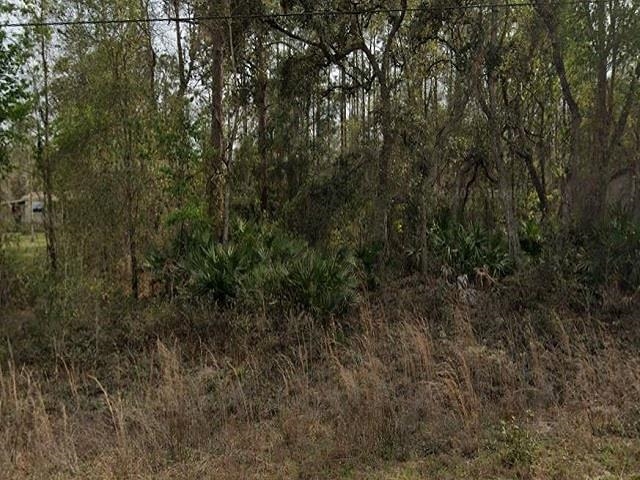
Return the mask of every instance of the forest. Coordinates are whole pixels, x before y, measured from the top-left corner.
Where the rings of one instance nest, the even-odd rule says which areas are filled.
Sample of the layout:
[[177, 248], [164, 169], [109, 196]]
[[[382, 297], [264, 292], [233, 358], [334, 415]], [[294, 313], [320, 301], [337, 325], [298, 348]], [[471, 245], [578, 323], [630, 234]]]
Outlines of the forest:
[[625, 0], [0, 0], [0, 477], [10, 479], [561, 479], [638, 479], [640, 471], [640, 2]]

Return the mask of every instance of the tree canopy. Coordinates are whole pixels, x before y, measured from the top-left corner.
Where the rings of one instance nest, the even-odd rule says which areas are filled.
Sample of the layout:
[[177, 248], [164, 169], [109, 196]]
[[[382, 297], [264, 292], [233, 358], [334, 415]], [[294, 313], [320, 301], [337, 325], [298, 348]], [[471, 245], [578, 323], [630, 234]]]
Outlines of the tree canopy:
[[424, 273], [437, 268], [433, 232], [449, 224], [486, 230], [503, 242], [513, 269], [527, 263], [543, 236], [568, 238], [598, 229], [617, 213], [638, 220], [640, 213], [638, 188], [640, 39], [639, 6], [626, 0], [565, 2], [541, 0], [520, 4], [449, 1], [345, 2], [340, 0], [271, 2], [254, 0], [198, 1], [53, 0], [33, 3], [31, 19], [50, 24], [26, 28], [34, 58], [26, 62], [18, 35], [1, 34], [3, 145], [25, 107], [25, 76], [19, 72], [26, 63], [36, 70], [33, 85], [35, 178], [50, 195], [56, 194], [65, 213], [46, 224], [52, 256], [57, 232], [72, 258], [84, 258], [89, 267], [113, 276], [126, 258], [131, 291], [137, 296], [147, 254], [206, 224], [212, 239], [223, 244], [233, 241], [235, 220], [274, 224], [317, 247], [377, 251], [376, 263]]

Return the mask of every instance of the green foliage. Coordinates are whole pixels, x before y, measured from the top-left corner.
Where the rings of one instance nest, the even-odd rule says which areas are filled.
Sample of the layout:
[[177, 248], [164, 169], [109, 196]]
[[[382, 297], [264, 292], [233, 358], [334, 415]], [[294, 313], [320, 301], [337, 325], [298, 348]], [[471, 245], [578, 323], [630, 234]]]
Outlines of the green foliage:
[[363, 272], [368, 289], [374, 289], [378, 287], [380, 282], [376, 272], [376, 268], [380, 260], [383, 250], [383, 246], [378, 242], [362, 245], [357, 251], [356, 255]]
[[232, 245], [217, 245], [212, 243], [202, 247], [201, 252], [191, 257], [187, 268], [190, 273], [190, 287], [198, 295], [208, 295], [217, 301], [226, 302], [237, 297], [241, 286], [240, 280], [250, 268], [251, 262], [249, 257], [243, 255], [241, 250]]
[[188, 248], [177, 248], [175, 244], [165, 253], [156, 253], [150, 256], [148, 265], [158, 280], [178, 285], [182, 295], [188, 298], [193, 296], [207, 298], [222, 305], [241, 304], [249, 306], [266, 305], [300, 308], [319, 315], [339, 314], [345, 311], [356, 301], [357, 281], [355, 263], [348, 254], [320, 252], [311, 248], [303, 241], [290, 237], [273, 226], [259, 226], [239, 221], [234, 225], [232, 241], [228, 245], [219, 244], [206, 230], [194, 229], [179, 241], [188, 244]]
[[640, 224], [622, 216], [615, 216], [611, 221], [589, 233], [576, 236], [572, 246], [567, 248], [561, 266], [565, 274], [574, 277], [584, 285], [588, 287], [595, 288], [608, 284], [613, 284], [623, 290], [632, 292], [640, 289]]
[[0, 244], [0, 307], [3, 307], [9, 304], [12, 299], [14, 287], [13, 286], [15, 276], [13, 270], [13, 265], [9, 262], [9, 258]]
[[[10, 142], [15, 136], [15, 124], [27, 115], [29, 107], [29, 97], [27, 85], [22, 71], [27, 59], [28, 43], [25, 35], [16, 35], [8, 36], [0, 23], [0, 175], [8, 164], [7, 151]], [[5, 1], [0, 0], [0, 14], [6, 15], [12, 12], [12, 6]]]
[[356, 300], [357, 281], [355, 275], [355, 265], [352, 259], [345, 255], [322, 255], [310, 250], [299, 258], [292, 261], [283, 280], [286, 292], [292, 302], [316, 314], [339, 313], [346, 311]]
[[529, 469], [533, 464], [535, 457], [535, 451], [537, 447], [537, 443], [528, 430], [519, 425], [513, 417], [509, 422], [502, 421], [500, 431], [500, 439], [503, 445], [501, 454], [503, 463], [507, 468]]
[[492, 232], [477, 225], [466, 225], [449, 221], [434, 222], [428, 232], [428, 237], [431, 251], [436, 260], [452, 270], [457, 274], [473, 274], [476, 268], [486, 268], [492, 276], [504, 276], [512, 271], [513, 265], [508, 252], [508, 247], [502, 235], [496, 232]]
[[44, 257], [44, 238], [38, 235], [32, 242], [31, 236], [17, 234], [11, 235], [3, 235], [0, 231], [0, 307], [8, 307], [23, 308], [34, 307], [42, 290], [42, 285], [46, 277], [46, 271], [42, 268]]
[[589, 247], [592, 260], [592, 273], [595, 280], [600, 282], [615, 281], [621, 289], [634, 291], [640, 289], [640, 224], [623, 217], [616, 217], [606, 226], [598, 230], [593, 243]]
[[526, 219], [521, 222], [520, 233], [520, 245], [523, 252], [532, 257], [536, 257], [541, 254], [543, 245], [543, 233], [539, 223], [532, 219]]
[[631, 299], [640, 291], [640, 224], [622, 216], [616, 215], [607, 223], [586, 233], [585, 232], [546, 238], [544, 244], [551, 246], [544, 249], [536, 267], [529, 272], [537, 277], [534, 283], [539, 285], [539, 289], [530, 289], [525, 294], [537, 296], [537, 302], [545, 302], [552, 298], [578, 310], [588, 310], [606, 305], [620, 310], [629, 307], [618, 295]]

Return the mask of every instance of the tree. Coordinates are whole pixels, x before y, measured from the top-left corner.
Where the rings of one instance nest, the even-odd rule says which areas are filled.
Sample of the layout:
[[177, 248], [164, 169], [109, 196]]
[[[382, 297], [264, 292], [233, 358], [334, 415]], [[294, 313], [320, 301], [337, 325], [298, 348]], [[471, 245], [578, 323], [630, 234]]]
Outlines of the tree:
[[[158, 158], [157, 125], [154, 119], [158, 113], [155, 95], [150, 93], [149, 84], [155, 81], [148, 32], [144, 25], [130, 23], [92, 26], [78, 25], [64, 32], [64, 47], [56, 63], [57, 74], [52, 81], [51, 89], [55, 94], [56, 111], [54, 145], [58, 169], [57, 178], [61, 199], [65, 206], [65, 220], [63, 227], [67, 246], [74, 244], [74, 252], [66, 252], [70, 257], [81, 256], [86, 267], [107, 277], [121, 278], [125, 274], [130, 292], [137, 298], [140, 291], [141, 257], [146, 250], [152, 233], [151, 225], [156, 221], [155, 183], [159, 174], [157, 167]], [[72, 14], [77, 10], [96, 19], [121, 14], [119, 1], [102, 2], [99, 6], [79, 0], [65, 4]], [[127, 17], [142, 17], [148, 15], [145, 4], [130, 1], [123, 12]]]
[[[552, 61], [559, 80], [564, 101], [570, 113], [570, 152], [566, 179], [565, 210], [568, 223], [580, 229], [589, 229], [604, 220], [607, 211], [606, 200], [607, 187], [616, 169], [613, 156], [618, 150], [626, 129], [630, 113], [638, 101], [638, 83], [640, 79], [640, 49], [638, 16], [640, 7], [634, 2], [619, 0], [567, 7], [545, 0], [536, 0], [536, 10], [546, 29], [551, 46]], [[566, 65], [569, 57], [582, 69], [578, 72], [571, 72]], [[590, 94], [578, 96], [579, 87], [586, 87]], [[573, 33], [577, 39], [574, 44], [570, 39]]]
[[[15, 137], [14, 127], [16, 123], [25, 118], [29, 110], [29, 96], [27, 84], [22, 72], [28, 58], [29, 47], [25, 33], [15, 33], [9, 34], [5, 28], [0, 23], [0, 176], [5, 172], [8, 166], [8, 152], [11, 142]], [[0, 14], [7, 16], [13, 12], [14, 8], [11, 3], [3, 0], [0, 3]]]
[[[51, 133], [50, 92], [49, 87], [50, 75], [47, 44], [51, 34], [43, 26], [38, 33], [38, 53], [42, 71], [37, 97], [37, 114], [36, 165], [42, 181], [45, 200], [44, 219], [45, 233], [50, 269], [55, 272], [58, 266], [58, 257], [55, 221], [55, 208], [53, 192], [54, 188], [53, 184], [55, 171], [54, 162], [51, 155]], [[37, 17], [41, 22], [47, 18], [48, 8], [48, 3], [44, 0], [40, 0], [38, 7]]]
[[[390, 206], [392, 198], [390, 180], [394, 146], [396, 139], [392, 102], [395, 80], [392, 76], [392, 60], [398, 35], [406, 17], [407, 7], [407, 0], [401, 0], [399, 9], [387, 11], [388, 27], [383, 24], [378, 31], [367, 31], [367, 27], [371, 25], [375, 9], [367, 2], [356, 5], [350, 4], [344, 12], [349, 14], [332, 25], [328, 23], [329, 18], [313, 17], [314, 11], [333, 8], [332, 2], [312, 6], [305, 2], [286, 2], [287, 8], [291, 9], [297, 3], [310, 14], [313, 37], [305, 37], [304, 33], [298, 33], [295, 29], [283, 27], [275, 22], [270, 22], [272, 27], [291, 38], [315, 49], [330, 62], [345, 69], [344, 63], [357, 52], [362, 52], [372, 76], [379, 88], [379, 102], [377, 110], [382, 140], [377, 160], [377, 185], [375, 189], [374, 214], [374, 238], [387, 249], [389, 240]], [[380, 48], [375, 47], [378, 42], [383, 43]]]

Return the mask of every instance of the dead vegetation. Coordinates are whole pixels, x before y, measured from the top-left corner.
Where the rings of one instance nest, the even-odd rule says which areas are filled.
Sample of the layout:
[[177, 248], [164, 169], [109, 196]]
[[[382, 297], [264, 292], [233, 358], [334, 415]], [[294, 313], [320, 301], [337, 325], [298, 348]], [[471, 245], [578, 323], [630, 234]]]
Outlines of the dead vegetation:
[[21, 366], [13, 356], [2, 368], [0, 379], [0, 466], [5, 478], [302, 478], [637, 478], [640, 468], [640, 355], [634, 342], [595, 318], [584, 320], [559, 311], [531, 311], [520, 314], [495, 308], [489, 295], [476, 306], [454, 301], [458, 293], [450, 291], [441, 312], [429, 311], [430, 301], [385, 313], [392, 303], [365, 303], [351, 320], [349, 331], [335, 325], [321, 328], [304, 316], [289, 320], [290, 330], [273, 335], [266, 330], [254, 336], [228, 336], [224, 347], [204, 338], [200, 343], [172, 337], [159, 338], [141, 351], [115, 354], [108, 365], [95, 368], [62, 349], [47, 367]]

